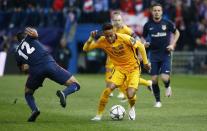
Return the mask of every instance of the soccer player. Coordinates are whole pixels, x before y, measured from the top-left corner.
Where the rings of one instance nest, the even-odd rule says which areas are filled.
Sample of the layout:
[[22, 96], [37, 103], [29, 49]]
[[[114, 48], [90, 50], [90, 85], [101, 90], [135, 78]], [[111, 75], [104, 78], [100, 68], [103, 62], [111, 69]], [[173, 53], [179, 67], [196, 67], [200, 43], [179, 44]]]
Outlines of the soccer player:
[[[156, 101], [154, 107], [156, 107], [160, 108], [162, 105], [160, 99], [160, 91], [158, 81], [158, 75], [162, 74], [161, 75], [161, 78], [164, 83], [166, 90], [165, 94], [168, 98], [172, 95], [172, 91], [170, 85], [170, 81], [171, 61], [171, 52], [174, 51], [176, 44], [180, 34], [173, 23], [170, 21], [163, 18], [162, 19], [163, 10], [161, 5], [157, 3], [153, 5], [152, 5], [151, 9], [152, 17], [144, 26], [143, 33], [143, 37], [150, 40], [149, 43], [150, 43], [149, 48], [150, 54], [149, 56], [152, 68], [151, 70], [152, 84], [153, 91]], [[171, 36], [173, 33], [174, 35], [173, 39], [171, 39], [172, 37]]]
[[[136, 35], [131, 28], [130, 28], [126, 25], [124, 23], [121, 15], [119, 11], [114, 11], [116, 12], [113, 12], [112, 16], [111, 21], [114, 27], [115, 32], [129, 35], [133, 37], [138, 40], [139, 40], [139, 37], [137, 36]], [[108, 80], [111, 75], [111, 71], [112, 71], [114, 66], [113, 66], [112, 62], [111, 62], [109, 57], [107, 57], [106, 66], [106, 82], [108, 81], [110, 80]], [[140, 78], [139, 85], [143, 85], [147, 87], [148, 87], [149, 90], [151, 90], [152, 81], [150, 80], [146, 80], [142, 78]], [[123, 99], [125, 98], [124, 93], [123, 94], [121, 90], [119, 94], [117, 97]], [[139, 52], [137, 55], [141, 56], [140, 55]], [[111, 92], [110, 96], [113, 96]], [[125, 87], [120, 87], [123, 88]]]
[[108, 101], [109, 96], [110, 94], [113, 90], [123, 84], [125, 80], [127, 84], [127, 86], [126, 92], [130, 106], [129, 115], [129, 119], [134, 121], [136, 116], [135, 111], [136, 93], [138, 86], [139, 82], [140, 70], [140, 65], [139, 60], [137, 60], [134, 49], [138, 48], [142, 56], [143, 60], [144, 66], [146, 69], [150, 69], [147, 58], [144, 46], [140, 41], [137, 41], [132, 37], [128, 35], [124, 34], [115, 33], [112, 24], [109, 23], [102, 26], [103, 34], [96, 42], [95, 39], [94, 39], [97, 33], [97, 31], [92, 31], [90, 36], [89, 38], [84, 45], [83, 50], [85, 51], [89, 51], [94, 49], [99, 48], [105, 51], [105, 52], [110, 58], [114, 66], [111, 77], [110, 76], [110, 81], [107, 85], [107, 87], [103, 92], [101, 96], [97, 114], [92, 120], [97, 120], [95, 121], [101, 120], [104, 109]]
[[38, 35], [36, 30], [32, 28], [26, 28], [25, 31], [24, 31], [17, 33], [17, 38], [20, 43], [19, 44], [16, 50], [15, 55], [18, 67], [19, 67], [21, 71], [28, 71], [29, 75], [27, 81], [25, 85], [25, 98], [28, 105], [32, 111], [31, 115], [28, 120], [28, 122], [34, 122], [39, 115], [40, 111], [36, 105], [35, 100], [33, 95], [38, 88], [41, 87], [45, 78], [48, 78], [62, 85], [68, 86], [62, 91], [58, 90], [56, 93], [60, 100], [60, 103], [62, 107], [66, 107], [66, 97], [71, 94], [79, 90], [80, 86], [78, 82], [74, 76], [69, 72], [59, 66], [52, 57], [38, 40], [37, 37]]

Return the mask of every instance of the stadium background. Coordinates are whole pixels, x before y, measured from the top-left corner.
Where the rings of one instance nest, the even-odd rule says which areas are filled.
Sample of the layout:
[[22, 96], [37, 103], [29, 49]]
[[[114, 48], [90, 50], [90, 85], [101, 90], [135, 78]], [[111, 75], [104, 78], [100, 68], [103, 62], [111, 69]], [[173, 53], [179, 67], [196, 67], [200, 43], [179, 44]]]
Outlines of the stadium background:
[[173, 73], [207, 73], [207, 0], [42, 0], [0, 0], [0, 51], [7, 51], [7, 57], [5, 69], [5, 74], [17, 73], [17, 69], [12, 55], [14, 51], [17, 42], [16, 41], [14, 35], [18, 30], [29, 26], [37, 28], [40, 38], [39, 36], [40, 41], [44, 44], [59, 63], [60, 64], [73, 73], [99, 73], [104, 72], [105, 54], [98, 50], [87, 53], [88, 54], [82, 52], [82, 46], [89, 36], [89, 32], [96, 29], [100, 29], [101, 25], [106, 22], [110, 22], [110, 14], [115, 10], [120, 10], [127, 25], [129, 25], [138, 35], [142, 35], [142, 27], [149, 17], [150, 17], [149, 8], [152, 3], [157, 2], [161, 3], [164, 8], [164, 17], [174, 21], [181, 34], [174, 55]]

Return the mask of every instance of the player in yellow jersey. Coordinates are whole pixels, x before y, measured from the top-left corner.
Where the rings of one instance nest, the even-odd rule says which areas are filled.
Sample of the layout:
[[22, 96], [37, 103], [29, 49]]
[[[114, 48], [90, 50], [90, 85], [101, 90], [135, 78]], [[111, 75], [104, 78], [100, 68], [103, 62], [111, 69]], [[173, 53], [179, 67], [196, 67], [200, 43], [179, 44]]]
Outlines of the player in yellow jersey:
[[112, 24], [105, 24], [102, 28], [103, 32], [103, 36], [101, 36], [96, 42], [94, 39], [97, 33], [97, 31], [92, 31], [90, 36], [89, 38], [84, 45], [83, 50], [85, 51], [89, 51], [94, 49], [99, 48], [105, 51], [105, 52], [110, 58], [114, 66], [111, 77], [109, 79], [109, 83], [107, 84], [107, 88], [105, 88], [101, 96], [101, 99], [99, 105], [97, 115], [91, 120], [101, 120], [104, 109], [108, 101], [109, 96], [112, 91], [116, 88], [121, 86], [126, 80], [127, 87], [125, 91], [130, 106], [129, 113], [129, 119], [134, 121], [136, 116], [135, 111], [136, 93], [138, 86], [139, 82], [140, 70], [140, 64], [134, 51], [134, 49], [139, 49], [140, 53], [141, 54], [143, 59], [144, 67], [149, 70], [150, 66], [147, 59], [146, 52], [144, 46], [140, 41], [136, 41], [133, 37], [130, 36], [125, 34], [116, 33], [114, 32]]
[[[133, 31], [133, 30], [126, 25], [124, 23], [122, 19], [122, 17], [119, 11], [114, 11], [116, 12], [113, 12], [112, 16], [111, 21], [114, 27], [115, 32], [129, 35], [135, 38], [135, 39], [137, 38], [139, 39]], [[107, 57], [106, 63], [105, 68], [106, 66], [106, 84], [109, 80], [110, 75], [111, 77], [111, 71], [112, 71], [114, 66], [113, 66], [112, 62], [111, 62], [109, 57]], [[152, 82], [151, 80], [146, 80], [142, 78], [140, 78], [139, 86], [140, 85], [142, 85], [148, 87], [148, 88], [151, 92], [151, 88]], [[123, 94], [121, 90], [117, 97], [123, 99], [125, 98], [124, 93]], [[120, 88], [123, 90], [124, 86], [125, 85], [122, 85], [123, 87]], [[110, 96], [113, 96], [113, 93], [111, 93]]]

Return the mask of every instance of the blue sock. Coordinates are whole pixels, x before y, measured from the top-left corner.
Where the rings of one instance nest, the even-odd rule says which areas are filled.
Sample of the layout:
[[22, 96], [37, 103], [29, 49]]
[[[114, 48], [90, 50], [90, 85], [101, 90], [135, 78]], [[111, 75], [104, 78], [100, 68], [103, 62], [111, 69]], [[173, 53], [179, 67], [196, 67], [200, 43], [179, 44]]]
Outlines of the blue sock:
[[34, 94], [29, 93], [25, 93], [25, 98], [27, 102], [27, 103], [32, 111], [37, 110], [37, 109], [33, 95]]
[[65, 96], [65, 97], [79, 90], [80, 89], [80, 85], [76, 83], [73, 83], [67, 87], [63, 90], [63, 92]]

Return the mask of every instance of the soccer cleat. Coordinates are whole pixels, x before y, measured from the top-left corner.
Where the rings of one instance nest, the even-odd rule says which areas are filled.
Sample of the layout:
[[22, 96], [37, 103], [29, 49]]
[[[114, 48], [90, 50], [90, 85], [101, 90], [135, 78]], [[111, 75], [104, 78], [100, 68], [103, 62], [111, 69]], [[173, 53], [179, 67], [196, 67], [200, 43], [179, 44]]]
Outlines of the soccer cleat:
[[94, 121], [100, 121], [102, 117], [101, 115], [96, 115], [95, 117], [90, 120]]
[[170, 86], [167, 88], [166, 87], [165, 95], [166, 97], [170, 97], [172, 94], [172, 90]]
[[134, 106], [130, 108], [129, 111], [129, 115], [128, 113], [129, 119], [130, 120], [135, 120], [136, 117], [135, 108]]
[[108, 96], [113, 97], [113, 93], [109, 93], [111, 94]]
[[32, 113], [28, 120], [28, 122], [35, 122], [36, 118], [40, 115], [40, 111], [38, 109], [33, 111], [32, 112]]
[[117, 96], [117, 98], [122, 99], [126, 98], [125, 97], [124, 93], [120, 92], [119, 93]]
[[154, 107], [158, 108], [162, 107], [162, 106], [161, 102], [156, 102], [154, 106]]
[[56, 93], [56, 95], [60, 98], [60, 102], [61, 106], [65, 108], [66, 106], [66, 99], [64, 93], [62, 91], [58, 90]]

